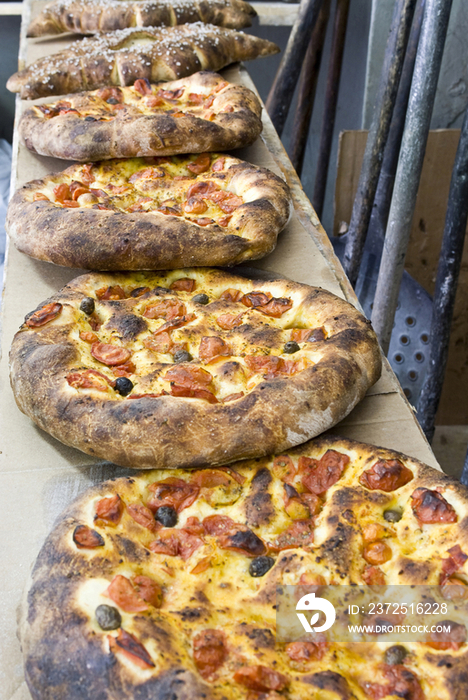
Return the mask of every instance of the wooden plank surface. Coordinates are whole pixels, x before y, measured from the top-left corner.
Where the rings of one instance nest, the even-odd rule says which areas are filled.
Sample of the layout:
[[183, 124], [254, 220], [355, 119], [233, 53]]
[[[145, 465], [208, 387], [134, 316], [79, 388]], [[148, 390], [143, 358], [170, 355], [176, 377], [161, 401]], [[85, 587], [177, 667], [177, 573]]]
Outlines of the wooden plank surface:
[[[6, 281], [3, 309], [2, 355], [0, 367], [0, 525], [3, 537], [0, 559], [0, 586], [2, 601], [2, 615], [0, 619], [0, 700], [31, 700], [23, 678], [21, 654], [16, 634], [16, 610], [33, 561], [56, 516], [71, 499], [90, 484], [120, 473], [121, 469], [64, 446], [38, 429], [16, 408], [8, 380], [8, 351], [13, 336], [28, 311], [81, 272], [30, 259], [9, 246], [5, 263]], [[284, 176], [290, 185], [294, 201], [294, 213], [274, 252], [254, 265], [261, 270], [271, 271], [301, 282], [323, 287], [357, 305], [357, 301], [330, 244], [329, 240], [301, 187], [300, 183], [268, 118], [264, 112], [264, 132], [254, 145], [235, 154]], [[413, 412], [386, 363], [383, 375], [364, 400], [333, 432], [403, 451], [436, 467], [437, 463], [415, 420]], [[15, 134], [12, 192], [26, 181], [66, 167], [66, 162], [30, 154], [19, 142]], [[23, 26], [20, 61], [28, 63], [38, 57], [57, 50], [70, 39], [39, 39], [26, 41]], [[235, 66], [224, 71], [225, 78], [255, 89], [244, 67]], [[18, 114], [24, 106], [18, 99]]]

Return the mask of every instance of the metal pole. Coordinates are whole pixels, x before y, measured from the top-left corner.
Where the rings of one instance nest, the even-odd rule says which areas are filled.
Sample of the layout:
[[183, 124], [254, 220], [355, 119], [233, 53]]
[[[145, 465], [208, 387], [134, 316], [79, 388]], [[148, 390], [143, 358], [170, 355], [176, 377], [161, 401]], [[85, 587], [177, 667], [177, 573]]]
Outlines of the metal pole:
[[461, 476], [460, 479], [461, 483], [465, 485], [466, 486], [468, 486], [468, 449], [467, 451]]
[[408, 43], [390, 128], [386, 146], [378, 184], [371, 216], [369, 230], [383, 240], [385, 235], [399, 155], [415, 62], [419, 41], [426, 0], [418, 0]]
[[281, 136], [286, 120], [294, 91], [300, 73], [300, 69], [306, 52], [311, 33], [316, 23], [323, 0], [301, 0], [298, 15], [291, 31], [287, 46], [267, 99], [265, 106], [278, 133]]
[[324, 0], [319, 16], [311, 36], [301, 73], [298, 88], [298, 100], [294, 120], [290, 145], [291, 161], [297, 173], [301, 176], [306, 145], [308, 138], [311, 117], [313, 109], [318, 79], [330, 10], [330, 0]]
[[431, 328], [431, 342], [429, 367], [421, 391], [418, 407], [418, 418], [422, 428], [429, 440], [433, 438], [435, 418], [441, 395], [447, 361], [452, 320], [468, 217], [468, 108], [464, 119], [452, 174], [444, 231], [438, 266], [433, 303], [433, 312]]
[[367, 140], [357, 193], [354, 202], [345, 251], [344, 268], [353, 286], [356, 284], [371, 215], [385, 148], [389, 131], [414, 13], [416, 0], [396, 0], [389, 37], [387, 43], [375, 109]]
[[334, 127], [341, 69], [343, 56], [349, 6], [350, 0], [337, 0], [335, 15], [329, 68], [328, 72], [324, 110], [323, 115], [317, 168], [312, 203], [319, 217], [321, 217], [323, 208]]
[[428, 133], [442, 57], [452, 0], [428, 0], [420, 38], [406, 120], [386, 234], [373, 308], [372, 322], [384, 352], [388, 350], [409, 237]]

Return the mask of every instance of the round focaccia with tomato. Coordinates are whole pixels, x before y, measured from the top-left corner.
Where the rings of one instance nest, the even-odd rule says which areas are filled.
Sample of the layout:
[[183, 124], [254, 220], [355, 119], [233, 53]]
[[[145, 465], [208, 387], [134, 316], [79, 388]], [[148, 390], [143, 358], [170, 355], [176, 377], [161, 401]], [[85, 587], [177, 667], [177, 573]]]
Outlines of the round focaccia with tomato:
[[7, 82], [7, 90], [20, 94], [22, 99], [33, 99], [55, 95], [64, 95], [114, 85], [120, 86], [131, 85], [138, 79], [147, 79], [152, 82], [176, 80], [203, 70], [218, 71], [232, 63], [275, 54], [281, 49], [272, 42], [249, 34], [208, 24], [198, 22], [172, 27], [134, 27], [95, 35], [70, 44], [60, 51], [38, 59], [25, 68], [12, 75]]
[[91, 34], [98, 31], [113, 31], [130, 27], [149, 27], [182, 25], [199, 21], [229, 28], [240, 29], [251, 25], [252, 19], [257, 14], [251, 5], [243, 0], [167, 0], [83, 0], [56, 0], [47, 4], [31, 22], [27, 32], [27, 37], [35, 37], [66, 32], [81, 34]]
[[152, 85], [145, 79], [136, 80], [132, 87], [105, 87], [96, 91], [79, 93], [53, 103], [39, 104], [29, 108], [22, 115], [19, 127], [20, 138], [31, 151], [44, 155], [83, 162], [104, 159], [181, 154], [241, 148], [254, 142], [262, 130], [260, 102], [252, 91], [245, 87], [228, 83], [218, 73], [200, 72], [180, 80]]
[[[468, 695], [466, 617], [468, 568], [467, 489], [455, 480], [400, 453], [344, 439], [321, 437], [283, 454], [216, 468], [143, 472], [99, 484], [82, 494], [62, 515], [42, 549], [33, 570], [20, 624], [26, 679], [34, 700], [60, 700], [64, 698], [210, 700], [371, 700], [400, 697], [409, 700], [455, 700]], [[448, 620], [450, 632], [431, 632], [416, 641], [390, 645], [375, 638], [336, 643], [332, 630], [307, 634], [291, 642], [281, 640], [276, 625], [277, 587], [296, 586], [296, 597], [311, 592], [325, 598], [339, 586], [431, 585], [441, 603], [458, 602], [458, 621]]]
[[88, 274], [77, 278], [27, 316], [11, 347], [11, 381], [18, 407], [38, 425], [59, 440], [92, 455], [132, 468], [192, 467], [272, 454], [303, 442], [329, 428], [347, 415], [381, 374], [381, 356], [376, 337], [367, 320], [352, 305], [326, 291], [282, 279], [266, 281], [248, 279], [219, 270], [194, 268], [161, 273]]
[[32, 257], [64, 266], [97, 270], [149, 270], [208, 265], [229, 265], [262, 257], [274, 249], [278, 235], [289, 220], [292, 204], [288, 186], [281, 178], [268, 170], [227, 155], [203, 153], [199, 155], [112, 160], [71, 166], [64, 171], [28, 183], [15, 193], [10, 202], [7, 215], [7, 229], [17, 248]]

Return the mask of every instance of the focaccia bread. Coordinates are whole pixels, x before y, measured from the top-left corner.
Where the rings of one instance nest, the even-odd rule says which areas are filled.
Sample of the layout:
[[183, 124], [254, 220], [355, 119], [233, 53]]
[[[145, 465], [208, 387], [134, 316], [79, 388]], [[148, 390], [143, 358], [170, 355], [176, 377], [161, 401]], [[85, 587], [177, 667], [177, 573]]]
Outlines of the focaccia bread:
[[460, 483], [403, 454], [339, 438], [319, 438], [278, 457], [236, 463], [230, 468], [146, 472], [102, 483], [86, 491], [63, 513], [41, 551], [34, 568], [20, 627], [27, 682], [34, 700], [75, 700], [79, 698], [202, 700], [378, 700], [389, 697], [410, 700], [460, 700], [468, 697], [466, 614], [450, 624], [450, 633], [429, 632], [418, 641], [390, 645], [374, 638], [364, 643], [335, 643], [331, 630], [308, 635], [296, 641], [276, 645], [276, 587], [296, 584], [298, 597], [311, 591], [324, 598], [335, 585], [431, 585], [440, 604], [456, 599], [466, 608], [468, 571], [467, 490]]
[[380, 349], [369, 322], [350, 304], [324, 290], [285, 280], [262, 281], [248, 279], [219, 270], [193, 268], [165, 273], [89, 274], [77, 278], [31, 313], [13, 340], [11, 352], [11, 381], [17, 404], [37, 425], [62, 442], [109, 461], [133, 468], [167, 468], [222, 464], [239, 459], [275, 453], [301, 443], [331, 427], [349, 413], [381, 373]]
[[250, 26], [256, 13], [252, 6], [243, 0], [57, 0], [48, 5], [33, 19], [28, 28], [27, 36], [32, 37], [69, 32], [81, 34], [92, 34], [99, 31], [112, 31], [132, 27], [172, 26], [193, 23], [198, 21], [228, 28], [239, 29]]
[[254, 36], [208, 24], [196, 23], [174, 27], [154, 28], [131, 28], [108, 33], [101, 33], [72, 44], [63, 50], [38, 60], [9, 78], [7, 88], [12, 92], [18, 92], [23, 100], [91, 90], [110, 85], [125, 86], [131, 85], [138, 79], [147, 79], [151, 82], [175, 80], [203, 70], [217, 71], [233, 62], [248, 60], [277, 53], [280, 49], [274, 43]]
[[19, 126], [20, 137], [29, 149], [42, 155], [83, 162], [103, 159], [193, 153], [241, 148], [254, 142], [262, 130], [261, 105], [255, 94], [246, 87], [230, 84], [216, 73], [200, 72], [181, 80], [152, 85], [146, 80], [138, 79], [132, 87], [106, 87], [96, 91], [80, 93], [53, 103], [36, 105], [27, 109], [22, 115]]
[[185, 266], [228, 265], [264, 256], [275, 247], [278, 234], [288, 222], [292, 206], [288, 185], [272, 172], [226, 155], [204, 153], [197, 156], [181, 156], [105, 161], [94, 164], [74, 165], [62, 172], [28, 183], [16, 193], [10, 202], [7, 217], [7, 230], [18, 249], [32, 257], [70, 267], [100, 270], [172, 269]]

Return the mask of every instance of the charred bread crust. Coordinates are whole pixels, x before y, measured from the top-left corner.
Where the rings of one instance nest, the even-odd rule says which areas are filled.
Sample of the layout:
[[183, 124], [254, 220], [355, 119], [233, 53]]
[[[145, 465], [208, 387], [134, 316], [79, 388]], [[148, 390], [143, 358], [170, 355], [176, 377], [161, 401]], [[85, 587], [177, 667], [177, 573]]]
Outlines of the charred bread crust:
[[57, 0], [48, 4], [29, 25], [27, 37], [35, 37], [66, 32], [82, 34], [92, 34], [99, 31], [107, 32], [132, 27], [148, 27], [181, 25], [200, 21], [225, 28], [240, 29], [250, 26], [256, 13], [252, 6], [242, 0], [178, 0], [174, 3], [167, 0], [141, 0], [137, 2], [122, 0]]
[[[49, 201], [34, 201], [34, 195], [39, 189], [75, 179], [74, 174], [79, 173], [79, 166], [72, 166], [61, 173], [28, 183], [15, 193], [9, 204], [6, 227], [18, 250], [34, 258], [69, 267], [97, 270], [146, 270], [171, 269], [189, 266], [232, 265], [247, 260], [261, 258], [275, 248], [278, 235], [288, 222], [292, 208], [289, 188], [282, 179], [270, 171], [226, 155], [222, 156], [224, 167], [222, 172], [207, 172], [198, 177], [198, 181], [214, 181], [225, 191], [238, 195], [245, 200], [232, 214], [231, 218], [225, 226], [220, 226], [213, 218], [211, 224], [198, 224], [197, 219], [163, 213], [157, 210], [134, 212], [86, 207], [66, 208]], [[129, 161], [106, 161], [102, 164], [107, 184], [115, 180], [115, 173], [129, 165]], [[184, 194], [197, 179], [187, 181]], [[177, 162], [190, 163], [193, 159], [188, 157]], [[143, 171], [146, 163], [142, 160], [139, 166]], [[155, 198], [159, 195], [156, 181]], [[221, 159], [212, 155], [213, 162]]]
[[[210, 119], [189, 113], [176, 117], [161, 110], [140, 111], [137, 104], [126, 105], [123, 110], [121, 104], [111, 120], [96, 119], [92, 121], [85, 121], [86, 114], [102, 102], [95, 92], [84, 92], [68, 98], [72, 109], [78, 110], [80, 115], [68, 112], [47, 119], [36, 107], [28, 108], [22, 115], [19, 126], [20, 137], [29, 150], [44, 155], [83, 162], [112, 158], [124, 158], [140, 156], [155, 156], [237, 149], [252, 144], [262, 131], [261, 105], [253, 92], [243, 86], [226, 84], [221, 76], [208, 72], [199, 72], [187, 78], [153, 86], [154, 94], [160, 87], [172, 91], [183, 90], [185, 94], [215, 91], [222, 83], [227, 86], [216, 94], [212, 108], [214, 115]], [[122, 88], [123, 95], [135, 94], [134, 88]]]
[[276, 44], [254, 36], [208, 24], [195, 23], [173, 27], [125, 29], [110, 33], [101, 33], [70, 45], [64, 50], [38, 60], [23, 70], [16, 73], [8, 79], [7, 88], [12, 92], [19, 92], [22, 99], [32, 99], [54, 95], [61, 95], [95, 89], [108, 85], [131, 85], [138, 79], [147, 79], [151, 82], [172, 81], [203, 70], [217, 71], [231, 63], [274, 54], [280, 51]]
[[[447, 550], [457, 545], [468, 553], [467, 505], [468, 491], [461, 483], [403, 454], [342, 438], [323, 436], [286, 452], [296, 464], [301, 456], [319, 460], [330, 449], [351, 457], [340, 479], [326, 491], [320, 513], [314, 518], [315, 542], [305, 547], [292, 547], [279, 553], [272, 568], [261, 578], [252, 579], [248, 574], [249, 558], [223, 549], [215, 567], [198, 576], [188, 573], [206, 553], [203, 549], [186, 561], [149, 552], [148, 545], [153, 537], [131, 519], [126, 510], [118, 526], [96, 525], [93, 519], [98, 501], [118, 492], [125, 506], [148, 497], [147, 485], [167, 476], [167, 472], [146, 472], [105, 482], [88, 489], [62, 513], [38, 556], [20, 615], [20, 633], [28, 685], [35, 700], [60, 700], [64, 697], [123, 700], [138, 691], [138, 698], [182, 700], [246, 700], [249, 692], [231, 679], [237, 664], [263, 664], [289, 677], [286, 698], [308, 700], [315, 691], [324, 691], [330, 700], [366, 700], [365, 681], [376, 682], [384, 665], [387, 646], [379, 643], [331, 645], [324, 655], [303, 668], [292, 665], [282, 646], [275, 644], [276, 586], [283, 584], [296, 585], [304, 572], [319, 574], [328, 582], [362, 585], [362, 528], [369, 522], [389, 526], [383, 517], [384, 508], [398, 503], [404, 516], [392, 526], [393, 558], [382, 566], [388, 585], [437, 584]], [[167, 597], [161, 609], [133, 615], [122, 613], [122, 625], [150, 650], [156, 668], [144, 672], [110, 652], [105, 635], [93, 616], [97, 603], [115, 604], [102, 594], [117, 572], [131, 577], [131, 572], [152, 576], [160, 582]], [[418, 642], [404, 643], [407, 655], [402, 668], [416, 677], [423, 695], [427, 700], [454, 700], [465, 697], [468, 684], [465, 670], [468, 654], [465, 643], [457, 650], [436, 650]], [[265, 541], [273, 530], [285, 528], [282, 483], [275, 472], [272, 456], [230, 465], [244, 480], [241, 498], [227, 507], [208, 508], [202, 495], [179, 515], [178, 528], [192, 515], [222, 514], [242, 523], [247, 501], [258, 483], [268, 481], [267, 492], [271, 495], [275, 510], [269, 522], [249, 526]], [[229, 641], [228, 668], [212, 681], [203, 681], [194, 663], [191, 651], [192, 640], [200, 629], [223, 629]], [[412, 512], [411, 493], [419, 487], [438, 489], [456, 510], [459, 522], [420, 527]], [[359, 476], [378, 460], [400, 460], [413, 474], [412, 480], [392, 493], [368, 490], [359, 483]], [[96, 550], [77, 550], [71, 537], [76, 525], [96, 527], [106, 544]], [[178, 470], [173, 476], [189, 481], [196, 475]], [[87, 588], [89, 579], [99, 579], [98, 587]], [[413, 576], [422, 564], [425, 573], [423, 578]], [[165, 558], [173, 573], [163, 574]], [[402, 567], [400, 551], [405, 552], [407, 564]], [[458, 573], [466, 577], [468, 560]], [[354, 504], [353, 511], [343, 507], [344, 501]]]
[[[307, 440], [334, 425], [348, 414], [380, 376], [381, 358], [378, 343], [369, 323], [353, 306], [324, 290], [283, 280], [265, 282], [238, 277], [221, 271], [193, 269], [168, 273], [165, 277], [142, 273], [113, 275], [89, 274], [76, 279], [47, 301], [63, 304], [61, 315], [41, 328], [32, 329], [24, 325], [13, 341], [11, 352], [11, 381], [18, 407], [40, 427], [64, 443], [121, 465], [136, 468], [196, 467], [277, 453]], [[169, 287], [172, 280], [188, 276], [198, 281], [194, 293], [183, 295], [187, 313], [195, 312], [196, 320], [173, 332], [173, 342], [186, 342], [195, 360], [187, 366], [205, 368], [213, 375], [219, 403], [210, 403], [202, 399], [168, 395], [151, 398], [126, 399], [113, 391], [84, 391], [71, 387], [66, 379], [70, 372], [90, 368], [109, 372], [109, 368], [92, 359], [88, 345], [79, 339], [78, 332], [85, 321], [78, 307], [85, 296], [95, 296], [95, 290], [109, 285], [148, 286], [154, 288], [138, 299], [95, 302], [103, 321], [99, 337], [106, 342], [124, 342], [141, 364], [132, 377], [136, 394], [157, 394], [170, 388], [164, 376], [173, 364], [169, 355], [154, 355], [142, 345], [152, 333], [145, 318], [145, 330], [124, 341], [123, 325], [118, 323], [119, 316], [130, 320], [163, 294], [156, 286]], [[304, 359], [306, 367], [290, 376], [278, 375], [266, 380], [264, 372], [249, 374], [243, 357], [252, 353], [279, 356], [294, 324], [324, 325], [329, 339], [315, 343], [307, 343], [295, 357], [299, 363]], [[241, 325], [223, 334], [214, 319], [227, 312], [244, 313], [245, 307], [218, 297], [227, 288], [236, 287], [247, 294], [255, 290], [294, 300], [293, 308], [279, 320], [267, 318], [254, 309], [247, 309]], [[232, 355], [207, 365], [198, 360], [200, 338], [212, 335], [223, 336], [232, 350]], [[208, 293], [211, 303], [202, 307], [189, 301], [196, 292]], [[224, 395], [243, 393], [233, 402], [223, 403]]]

